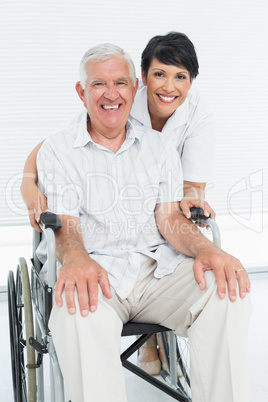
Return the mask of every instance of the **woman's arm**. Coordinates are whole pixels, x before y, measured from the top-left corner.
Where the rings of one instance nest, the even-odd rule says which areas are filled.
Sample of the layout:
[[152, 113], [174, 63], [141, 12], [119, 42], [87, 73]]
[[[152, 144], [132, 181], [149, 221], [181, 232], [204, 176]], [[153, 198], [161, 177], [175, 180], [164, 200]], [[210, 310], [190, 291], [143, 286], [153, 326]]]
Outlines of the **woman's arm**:
[[23, 177], [21, 185], [21, 194], [24, 202], [28, 210], [30, 222], [32, 227], [41, 232], [41, 230], [36, 222], [39, 222], [41, 213], [47, 210], [46, 198], [36, 185], [38, 177], [36, 160], [37, 154], [42, 145], [44, 141], [35, 147], [26, 160], [23, 173]]
[[37, 165], [36, 161], [38, 152], [44, 142], [43, 140], [42, 142], [37, 145], [31, 152], [27, 158], [25, 163], [24, 170], [23, 178], [29, 178], [33, 180], [36, 184], [38, 176], [37, 173]]
[[[182, 164], [184, 181], [184, 198], [181, 204], [181, 208], [186, 218], [190, 217], [190, 207], [201, 207], [207, 217], [210, 212], [213, 219], [215, 219], [215, 213], [209, 205], [205, 201], [205, 193], [206, 183], [211, 182], [214, 164], [215, 152], [215, 135], [216, 131], [214, 114], [209, 106], [199, 97], [198, 93], [193, 90], [191, 96], [196, 107], [195, 111], [188, 115], [187, 130], [184, 142], [180, 145], [178, 149]], [[179, 128], [177, 134], [181, 134]]]
[[180, 207], [182, 211], [186, 218], [190, 219], [191, 215], [190, 208], [195, 207], [203, 208], [205, 216], [209, 216], [210, 212], [212, 219], [215, 219], [216, 214], [210, 206], [205, 200], [204, 202], [205, 195], [205, 191], [206, 183], [200, 183], [196, 182], [184, 181], [183, 188], [184, 198], [180, 203]]

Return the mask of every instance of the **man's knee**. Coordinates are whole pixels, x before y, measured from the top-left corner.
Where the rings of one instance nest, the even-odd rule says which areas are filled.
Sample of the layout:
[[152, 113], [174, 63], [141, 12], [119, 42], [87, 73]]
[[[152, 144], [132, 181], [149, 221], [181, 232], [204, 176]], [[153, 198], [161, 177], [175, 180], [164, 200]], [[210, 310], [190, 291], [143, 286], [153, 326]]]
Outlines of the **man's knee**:
[[103, 295], [99, 291], [98, 305], [95, 312], [91, 312], [86, 316], [82, 316], [80, 312], [77, 293], [75, 289], [75, 299], [76, 311], [74, 314], [70, 314], [66, 304], [64, 291], [62, 296], [64, 301], [62, 307], [60, 307], [55, 304], [52, 310], [49, 322], [49, 326], [53, 335], [57, 332], [71, 331], [70, 329], [76, 328], [80, 331], [81, 330], [94, 331], [95, 333], [99, 333], [99, 331], [107, 331], [108, 327], [110, 333], [121, 333], [122, 323], [114, 309], [106, 303]]

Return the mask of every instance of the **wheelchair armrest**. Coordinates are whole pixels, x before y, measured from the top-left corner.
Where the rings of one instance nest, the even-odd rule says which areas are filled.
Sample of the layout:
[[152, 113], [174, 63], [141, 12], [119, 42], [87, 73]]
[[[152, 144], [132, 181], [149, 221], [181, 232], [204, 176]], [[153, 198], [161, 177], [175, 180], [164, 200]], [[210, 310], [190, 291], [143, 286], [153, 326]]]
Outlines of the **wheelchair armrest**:
[[43, 212], [42, 214], [41, 212], [40, 220], [41, 228], [44, 229], [50, 228], [54, 230], [58, 229], [62, 227], [62, 223], [60, 219], [56, 214], [49, 212]]
[[204, 210], [201, 208], [192, 207], [190, 210], [191, 214], [191, 219], [195, 221], [206, 220], [210, 218], [211, 218], [211, 213], [208, 217], [204, 215]]

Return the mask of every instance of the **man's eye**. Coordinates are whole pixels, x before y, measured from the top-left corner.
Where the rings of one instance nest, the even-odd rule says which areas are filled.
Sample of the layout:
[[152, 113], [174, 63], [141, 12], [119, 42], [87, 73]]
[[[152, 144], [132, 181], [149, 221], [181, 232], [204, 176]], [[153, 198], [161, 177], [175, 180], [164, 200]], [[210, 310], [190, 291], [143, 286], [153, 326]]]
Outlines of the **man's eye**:
[[122, 81], [119, 81], [117, 84], [117, 85], [124, 86], [126, 85], [126, 82]]
[[93, 86], [98, 87], [103, 85], [103, 83], [99, 82], [98, 82], [93, 84], [95, 85]]

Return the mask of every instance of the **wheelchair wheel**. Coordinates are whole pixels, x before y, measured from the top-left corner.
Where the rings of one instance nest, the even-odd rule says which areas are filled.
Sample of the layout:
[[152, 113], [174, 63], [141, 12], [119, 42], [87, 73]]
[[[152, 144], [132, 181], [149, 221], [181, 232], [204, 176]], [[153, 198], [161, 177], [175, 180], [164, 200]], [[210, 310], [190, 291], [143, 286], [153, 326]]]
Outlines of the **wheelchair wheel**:
[[188, 397], [191, 398], [190, 377], [190, 347], [188, 338], [177, 336], [177, 355], [178, 363], [181, 369], [182, 374], [183, 375], [178, 378], [178, 387], [183, 390]]
[[[15, 285], [13, 272], [9, 270], [8, 279], [8, 298], [9, 318], [10, 340], [13, 387], [14, 402], [36, 402], [36, 375], [35, 352], [28, 342], [29, 337], [34, 336], [33, 326], [32, 307], [29, 279], [27, 265], [24, 259], [20, 258], [17, 270], [16, 279], [16, 287]], [[27, 356], [27, 366], [25, 366], [26, 354]]]
[[[180, 368], [181, 374], [178, 378], [177, 385], [177, 390], [182, 399], [181, 400], [185, 402], [191, 402], [190, 373], [190, 348], [188, 338], [178, 336], [176, 337], [177, 343], [176, 347], [177, 351], [177, 361]], [[162, 341], [165, 355], [168, 367], [170, 370], [169, 348], [168, 337], [168, 333], [161, 333]]]

